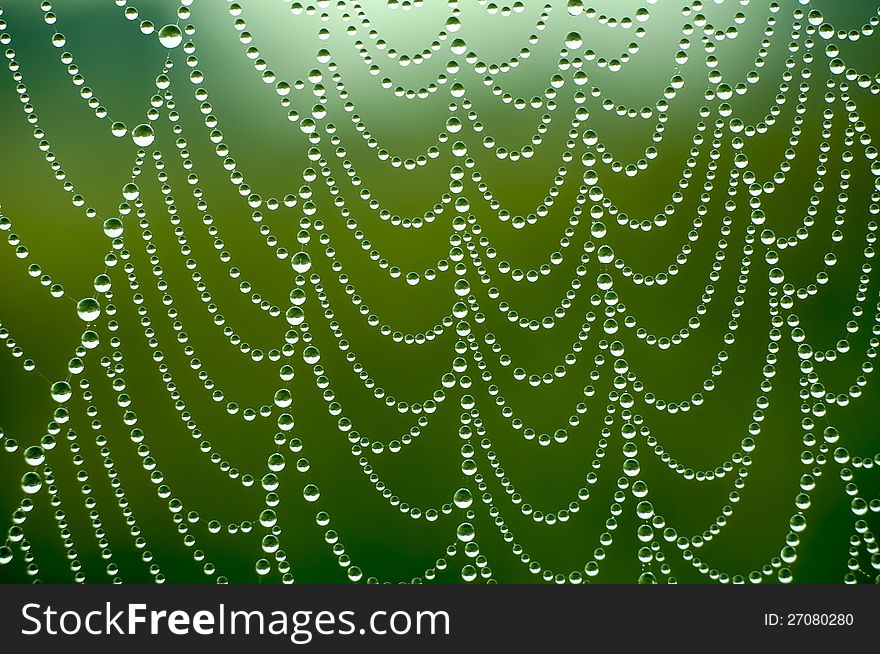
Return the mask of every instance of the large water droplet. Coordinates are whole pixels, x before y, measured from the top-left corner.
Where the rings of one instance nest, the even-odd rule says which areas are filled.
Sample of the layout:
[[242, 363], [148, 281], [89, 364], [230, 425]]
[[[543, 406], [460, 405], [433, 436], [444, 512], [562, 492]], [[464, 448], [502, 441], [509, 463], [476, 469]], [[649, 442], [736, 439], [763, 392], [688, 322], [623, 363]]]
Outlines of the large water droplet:
[[311, 267], [311, 260], [309, 254], [306, 252], [302, 251], [295, 254], [291, 257], [291, 267], [298, 273], [303, 274], [309, 271]]
[[24, 453], [24, 457], [27, 464], [31, 466], [37, 466], [42, 464], [45, 460], [45, 451], [43, 447], [36, 445], [27, 448]]
[[50, 393], [53, 400], [59, 403], [63, 403], [69, 400], [72, 395], [72, 389], [70, 384], [66, 381], [58, 381], [51, 385]]
[[105, 220], [103, 228], [105, 235], [111, 238], [120, 238], [124, 232], [124, 226], [122, 221], [116, 217], [112, 217]]
[[314, 484], [307, 484], [303, 489], [303, 498], [310, 502], [314, 502], [318, 500], [320, 496], [320, 492], [318, 487]]

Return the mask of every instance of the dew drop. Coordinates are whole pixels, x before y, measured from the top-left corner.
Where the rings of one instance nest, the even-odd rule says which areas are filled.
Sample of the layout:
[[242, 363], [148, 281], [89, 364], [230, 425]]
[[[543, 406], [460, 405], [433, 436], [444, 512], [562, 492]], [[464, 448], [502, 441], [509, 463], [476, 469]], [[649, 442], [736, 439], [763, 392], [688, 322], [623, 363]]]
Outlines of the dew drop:
[[318, 487], [314, 484], [307, 484], [303, 489], [303, 496], [305, 500], [310, 502], [314, 502], [318, 500], [320, 496], [320, 491]]
[[310, 365], [314, 365], [318, 363], [321, 357], [320, 352], [318, 348], [312, 345], [306, 347], [303, 351], [303, 358], [306, 363]]
[[43, 447], [36, 445], [27, 448], [24, 452], [24, 457], [27, 464], [34, 467], [42, 464], [45, 460], [45, 451]]
[[0, 547], [0, 565], [5, 565], [11, 562], [13, 558], [13, 550], [8, 546], [4, 545]]
[[29, 494], [34, 494], [40, 491], [42, 487], [43, 481], [40, 475], [34, 471], [29, 471], [22, 476], [21, 481], [21, 488], [24, 493]]
[[178, 47], [182, 43], [183, 35], [179, 27], [174, 24], [168, 24], [161, 28], [158, 34], [159, 42], [165, 47], [170, 49]]
[[92, 322], [100, 316], [100, 305], [96, 299], [92, 298], [84, 298], [77, 303], [77, 313], [80, 319], [86, 322]]
[[96, 276], [93, 285], [96, 291], [100, 293], [105, 293], [110, 290], [112, 286], [110, 277], [106, 274], [103, 273]]
[[139, 197], [140, 193], [139, 187], [134, 183], [127, 183], [123, 188], [123, 196], [126, 200], [130, 201], [134, 201]]
[[277, 552], [280, 546], [280, 543], [277, 537], [271, 534], [268, 534], [262, 538], [261, 547], [264, 553], [271, 554]]
[[780, 284], [784, 281], [785, 277], [784, 273], [781, 269], [777, 267], [770, 270], [769, 275], [769, 280], [774, 284]]
[[291, 265], [294, 271], [301, 274], [308, 272], [311, 268], [311, 258], [307, 252], [302, 251], [295, 254], [291, 257]]
[[305, 313], [300, 307], [296, 306], [292, 306], [287, 310], [286, 315], [286, 319], [289, 324], [293, 326], [297, 326], [303, 323], [305, 317]]
[[140, 124], [133, 129], [131, 133], [132, 138], [135, 144], [140, 147], [149, 147], [154, 141], [154, 133], [152, 127], [147, 124]]
[[475, 529], [471, 523], [466, 522], [460, 524], [457, 528], [456, 535], [459, 541], [467, 543], [468, 542], [473, 541], [476, 535]]
[[103, 228], [105, 235], [111, 238], [120, 238], [124, 232], [124, 226], [122, 221], [116, 217], [112, 217], [105, 220]]
[[66, 402], [72, 397], [72, 389], [70, 384], [66, 381], [58, 381], [53, 383], [50, 390], [51, 397], [55, 402], [62, 403]]
[[285, 468], [286, 464], [285, 458], [283, 454], [277, 452], [270, 455], [268, 459], [267, 464], [270, 470], [274, 472], [280, 472]]
[[258, 575], [263, 576], [268, 575], [271, 571], [271, 566], [270, 562], [266, 559], [259, 559], [255, 565], [255, 569]]
[[453, 500], [456, 506], [461, 509], [467, 509], [473, 504], [473, 496], [469, 489], [465, 488], [460, 488], [454, 493]]

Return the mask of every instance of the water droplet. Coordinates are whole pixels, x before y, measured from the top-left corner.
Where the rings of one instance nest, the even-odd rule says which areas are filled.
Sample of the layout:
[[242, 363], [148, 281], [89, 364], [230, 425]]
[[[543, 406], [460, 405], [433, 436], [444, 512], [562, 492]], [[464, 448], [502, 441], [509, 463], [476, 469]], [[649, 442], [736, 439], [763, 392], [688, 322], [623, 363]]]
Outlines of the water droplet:
[[70, 384], [66, 381], [58, 381], [51, 385], [50, 393], [53, 400], [59, 403], [67, 402], [72, 397], [72, 389]]
[[465, 488], [460, 488], [454, 493], [453, 500], [456, 506], [461, 509], [467, 509], [473, 504], [473, 496], [469, 489]]
[[0, 547], [0, 565], [5, 565], [11, 562], [13, 558], [13, 550], [8, 546], [4, 545]]
[[318, 500], [320, 496], [320, 492], [318, 487], [314, 484], [307, 484], [303, 489], [303, 498], [310, 502], [314, 502]]
[[24, 452], [24, 457], [27, 464], [34, 467], [42, 464], [45, 460], [45, 451], [43, 447], [36, 445], [27, 448]]
[[101, 312], [100, 305], [96, 299], [92, 298], [84, 298], [77, 303], [77, 313], [80, 319], [86, 322], [93, 322], [99, 317]]
[[300, 274], [303, 274], [307, 272], [311, 269], [311, 258], [307, 252], [302, 251], [294, 254], [291, 258], [291, 265], [294, 271]]
[[266, 559], [261, 559], [256, 562], [255, 567], [256, 572], [261, 576], [268, 575], [271, 571], [271, 566], [270, 562]]
[[785, 277], [784, 272], [779, 268], [777, 267], [770, 270], [769, 275], [769, 280], [774, 284], [780, 284], [784, 281]]
[[306, 347], [303, 351], [303, 358], [306, 363], [310, 365], [314, 365], [318, 363], [321, 357], [319, 349], [316, 347], [311, 345]]
[[34, 471], [29, 471], [23, 475], [21, 479], [21, 488], [24, 493], [29, 494], [34, 494], [40, 491], [42, 487], [43, 481], [40, 475]]
[[165, 47], [170, 49], [178, 47], [182, 43], [183, 37], [182, 32], [178, 26], [174, 24], [168, 24], [161, 28], [158, 34], [159, 42]]
[[131, 131], [132, 138], [135, 144], [140, 147], [149, 147], [154, 141], [154, 132], [152, 128], [149, 124], [139, 124]]
[[583, 44], [583, 40], [581, 36], [578, 32], [570, 32], [565, 38], [565, 44], [568, 49], [574, 50], [580, 48]]
[[270, 554], [277, 552], [280, 546], [280, 543], [277, 537], [271, 534], [268, 534], [262, 538], [261, 547], [265, 553]]
[[122, 236], [124, 232], [124, 224], [118, 217], [112, 217], [105, 220], [103, 228], [105, 235], [111, 238], [118, 238]]
[[286, 319], [289, 324], [293, 326], [297, 326], [303, 323], [305, 317], [305, 313], [300, 307], [296, 306], [292, 306], [287, 310], [286, 315]]
[[467, 543], [468, 542], [473, 541], [476, 535], [475, 529], [471, 523], [466, 522], [460, 524], [457, 528], [456, 535], [459, 541]]
[[110, 277], [106, 274], [102, 273], [102, 274], [97, 275], [93, 283], [95, 290], [100, 293], [105, 293], [111, 289], [112, 285]]
[[657, 583], [656, 576], [651, 572], [645, 572], [640, 575], [638, 579], [638, 583], [648, 585], [655, 584]]
[[267, 464], [270, 470], [274, 472], [280, 472], [285, 468], [286, 464], [285, 458], [283, 454], [277, 452], [270, 455], [268, 459]]
[[126, 200], [130, 201], [134, 201], [139, 197], [140, 193], [139, 187], [134, 183], [127, 183], [123, 188], [123, 196]]

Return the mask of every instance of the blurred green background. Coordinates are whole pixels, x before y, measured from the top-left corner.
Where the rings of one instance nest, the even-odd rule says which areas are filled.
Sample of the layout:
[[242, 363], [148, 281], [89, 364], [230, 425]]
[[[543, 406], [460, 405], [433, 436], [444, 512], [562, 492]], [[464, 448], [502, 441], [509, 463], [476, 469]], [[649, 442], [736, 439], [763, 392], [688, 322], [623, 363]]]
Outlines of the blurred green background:
[[[444, 557], [450, 563], [433, 581], [457, 583], [467, 556], [445, 552], [466, 516], [458, 507], [434, 522], [414, 520], [389, 504], [367, 479], [301, 356], [301, 341], [293, 358], [297, 377], [288, 385], [277, 379], [284, 360], [254, 362], [223, 338], [185, 266], [150, 152], [161, 149], [180, 222], [214, 303], [243, 341], [266, 352], [282, 344], [295, 273], [264, 246], [266, 224], [282, 246], [296, 251], [303, 199], [295, 207], [261, 208], [262, 224], [229, 179], [193, 92], [203, 86], [222, 135], [253, 193], [265, 199], [299, 192], [310, 145], [245, 51], [250, 44], [281, 80], [306, 82], [304, 91], [293, 90], [290, 107], [306, 118], [316, 101], [309, 71], [322, 68], [327, 111], [364, 187], [391, 213], [406, 219], [431, 210], [449, 188], [452, 142], [462, 139], [497, 201], [514, 214], [532, 214], [554, 184], [575, 109], [573, 94], [601, 88], [601, 96], [587, 98], [592, 128], [617, 161], [637, 162], [652, 142], [658, 110], [648, 119], [622, 117], [601, 107], [604, 98], [639, 109], [654, 106], [677, 69], [686, 85], [671, 102], [658, 157], [633, 179], [597, 162], [601, 188], [620, 211], [650, 221], [672, 202], [701, 119], [709, 126], [690, 183], [667, 226], [641, 232], [605, 216], [606, 242], [638, 273], [667, 269], [705, 205], [702, 230], [680, 274], [664, 286], [637, 285], [593, 256], [568, 314], [551, 329], [523, 330], [496, 309], [469, 258], [466, 277], [487, 321], [469, 319], [502, 396], [540, 434], [562, 427], [575, 407], [600, 349], [602, 315], [566, 376], [538, 389], [512, 378], [514, 367], [542, 374], [560, 363], [579, 333], [600, 272], [610, 271], [626, 311], [652, 334], [679, 332], [698, 304], [710, 277], [734, 154], [726, 127], [711, 200], [701, 201], [718, 102], [703, 99], [710, 85], [700, 27], [690, 37], [689, 62], [677, 68], [683, 25], [704, 14], [715, 27], [730, 26], [738, 10], [748, 15], [736, 38], [717, 43], [718, 70], [732, 84], [758, 69], [761, 78], [731, 100], [735, 114], [751, 125], [763, 121], [776, 99], [788, 57], [797, 61], [781, 113], [766, 133], [745, 141], [749, 164], [761, 183], [777, 172], [787, 147], [798, 153], [783, 185], [762, 197], [767, 224], [778, 236], [793, 234], [803, 224], [816, 178], [820, 143], [828, 141], [825, 188], [810, 237], [782, 255], [779, 264], [796, 288], [812, 283], [833, 250], [829, 283], [793, 309], [816, 350], [848, 337], [851, 352], [816, 366], [828, 390], [843, 393], [860, 373], [870, 345], [878, 287], [872, 275], [863, 316], [852, 316], [876, 181], [859, 142], [845, 146], [843, 102], [827, 106], [825, 81], [831, 77], [823, 39], [815, 35], [814, 63], [802, 63], [807, 22], [792, 35], [793, 2], [708, 3], [683, 15], [681, 2], [650, 4], [650, 21], [620, 27], [585, 15], [571, 17], [557, 0], [538, 31], [542, 3], [526, 2], [522, 12], [487, 3], [460, 2], [461, 29], [420, 65], [401, 66], [368, 37], [369, 28], [352, 36], [337, 2], [295, 15], [286, 1], [241, 2], [252, 44], [241, 43], [227, 2], [193, 2], [191, 18], [202, 84], [191, 84], [184, 46], [167, 51], [154, 35], [140, 33], [141, 20], [160, 26], [177, 21], [177, 3], [158, 0], [138, 2], [139, 18], [128, 21], [113, 1], [56, 2], [54, 26], [46, 23], [38, 3], [6, 0], [1, 18], [43, 136], [28, 123], [18, 82], [9, 70], [0, 81], [0, 206], [30, 257], [16, 258], [17, 240], [0, 256], [1, 325], [15, 343], [0, 356], [0, 417], [8, 451], [0, 452], [1, 527], [14, 558], [0, 569], [2, 582], [73, 582], [67, 532], [87, 582], [151, 582], [150, 564], [169, 582], [278, 582], [283, 578], [271, 556], [261, 550], [267, 456], [284, 453], [287, 467], [279, 475], [281, 545], [297, 582], [335, 583], [349, 580], [324, 534], [335, 529], [353, 563], [380, 581], [411, 581]], [[649, 390], [670, 401], [685, 400], [702, 387], [718, 352], [730, 357], [703, 405], [672, 415], [635, 400], [653, 436], [686, 468], [714, 470], [747, 436], [761, 382], [769, 332], [767, 246], [757, 241], [734, 345], [725, 347], [750, 213], [740, 188], [720, 278], [702, 325], [686, 341], [663, 352], [621, 327], [627, 362]], [[400, 453], [364, 454], [390, 490], [410, 506], [441, 507], [460, 486], [473, 490], [476, 542], [497, 582], [540, 582], [497, 530], [473, 478], [461, 473], [459, 397], [474, 396], [490, 442], [515, 489], [544, 514], [569, 505], [591, 471], [614, 376], [609, 358], [579, 427], [569, 428], [569, 440], [542, 448], [502, 419], [472, 361], [467, 372], [475, 386], [450, 390], [422, 434]], [[113, 120], [130, 128], [145, 121], [156, 79], [169, 52], [175, 66], [167, 74], [198, 182], [190, 185], [165, 107], [138, 181], [161, 268], [188, 338], [216, 386], [226, 392], [216, 403], [178, 343], [134, 212], [125, 217], [125, 238], [165, 361], [201, 437], [192, 438], [151, 356], [121, 263], [109, 272], [113, 280], [114, 316], [99, 319], [101, 344], [85, 358], [85, 371], [68, 375], [84, 327], [74, 301], [91, 295], [111, 243], [101, 230], [119, 212], [138, 147], [109, 130]], [[781, 555], [802, 474], [801, 377], [795, 345], [784, 327], [769, 404], [740, 501], [719, 535], [695, 550], [712, 570], [745, 576]], [[544, 568], [567, 574], [593, 559], [621, 476], [623, 423], [619, 406], [591, 498], [566, 523], [541, 524], [521, 513], [494, 474], [478, 436], [472, 437], [479, 471], [517, 542]], [[315, 230], [307, 249], [347, 341], [374, 380], [398, 401], [424, 402], [450, 369], [456, 340], [454, 327], [426, 345], [395, 344], [360, 317], [331, 270]], [[851, 469], [859, 498], [878, 496], [877, 471], [829, 461], [811, 494], [796, 561], [786, 564], [799, 583], [840, 583], [851, 570], [858, 582], [872, 582], [877, 573], [864, 546], [851, 557], [856, 526], [841, 469]], [[312, 185], [317, 213], [357, 291], [375, 315], [402, 332], [423, 332], [437, 324], [456, 300], [452, 270], [410, 287], [402, 277], [393, 280], [358, 246], [320, 176]], [[542, 96], [548, 87], [567, 33], [578, 30], [583, 47], [610, 60], [638, 41], [639, 49], [618, 73], [586, 60], [584, 87], [566, 81], [536, 155], [514, 163], [479, 145], [487, 133], [514, 151], [528, 142], [547, 110], [507, 105], [482, 83], [484, 75], [448, 49], [452, 38], [463, 38], [483, 63], [506, 62], [528, 45], [532, 56], [495, 81], [514, 97]], [[499, 220], [467, 175], [463, 194], [499, 257], [526, 271], [542, 265], [558, 247], [581, 185], [581, 155], [590, 149], [578, 138], [571, 165], [548, 215], [519, 231]], [[449, 256], [452, 205], [433, 223], [411, 230], [380, 220], [358, 196], [326, 133], [320, 145], [347, 205], [374, 248], [402, 271], [422, 271]], [[655, 509], [682, 537], [702, 534], [720, 514], [736, 479], [687, 480], [663, 463], [639, 435], [640, 473]], [[416, 422], [374, 398], [337, 346], [310, 283], [306, 318], [343, 411], [361, 434], [385, 442], [399, 437]], [[514, 282], [484, 256], [493, 283], [521, 316], [542, 317], [553, 311], [568, 287], [590, 238], [589, 199], [563, 262], [536, 283]], [[346, 111], [318, 50], [330, 51], [357, 114], [382, 147], [403, 159], [415, 158], [437, 142], [452, 101], [453, 77], [463, 84], [485, 132], [465, 128], [439, 145], [440, 156], [411, 172], [375, 157]], [[196, 510], [200, 520], [187, 526], [197, 544], [186, 545], [164, 497], [158, 499], [100, 357], [114, 357], [107, 319], [116, 319], [125, 362], [122, 377], [153, 457], [185, 511]], [[382, 1], [361, 2], [375, 29], [399, 53], [421, 53], [443, 30], [451, 9], [439, 0], [405, 10]], [[41, 440], [56, 408], [48, 388], [56, 380], [71, 378], [70, 416], [48, 456], [67, 526], [60, 525], [45, 484], [20, 526], [21, 478], [30, 468], [22, 453]], [[636, 500], [627, 498], [594, 582], [634, 582], [651, 569], [661, 582], [660, 561], [646, 568], [638, 559]], [[848, 407], [830, 407], [825, 421], [838, 429], [850, 456], [872, 459], [878, 451], [878, 396], [872, 381]], [[251, 422], [225, 411], [228, 400], [243, 406], [263, 406], [282, 385], [292, 389], [299, 455], [273, 442], [279, 410]], [[813, 2], [827, 22], [859, 31], [876, 14], [867, 2]], [[856, 41], [835, 39], [849, 68], [876, 75], [876, 45], [864, 36]], [[103, 435], [140, 531], [132, 536], [108, 478], [97, 436]], [[671, 575], [681, 583], [711, 582], [656, 531]], [[850, 81], [850, 93], [869, 135], [878, 114], [877, 94]], [[417, 90], [436, 80], [453, 57], [462, 65], [423, 100], [396, 96], [380, 79]], [[838, 180], [844, 167], [850, 171], [843, 241], [832, 243]], [[191, 192], [199, 187], [232, 260], [224, 264]], [[251, 473], [257, 482], [247, 488], [198, 449], [202, 439], [242, 474]], [[642, 3], [595, 0], [593, 7], [607, 16], [633, 16]], [[801, 82], [810, 84], [798, 143], [789, 143]], [[493, 332], [515, 363], [504, 369], [482, 339]], [[66, 176], [60, 182], [38, 145], [44, 137]], [[81, 95], [88, 86], [111, 116], [99, 118]], [[358, 53], [359, 38], [383, 72], [373, 77]], [[87, 483], [100, 515], [99, 537], [81, 488]], [[283, 310], [278, 320], [259, 310], [252, 292]], [[51, 298], [39, 273], [64, 286], [65, 297]], [[228, 267], [237, 266], [254, 291], [241, 292]], [[68, 51], [86, 81], [72, 84], [75, 74], [61, 58]], [[318, 484], [319, 504], [304, 501], [301, 488]], [[831, 136], [822, 135], [822, 111], [833, 107]], [[62, 185], [67, 179], [86, 203], [78, 208]], [[764, 38], [771, 40], [763, 67], [755, 67]], [[93, 399], [83, 400], [79, 379], [90, 380]], [[272, 572], [258, 576], [255, 563], [273, 560]], [[315, 510], [332, 516], [329, 526], [316, 525]], [[294, 463], [304, 455], [312, 466], [305, 474]], [[65, 35], [66, 44], [52, 46], [53, 29]], [[768, 17], [777, 16], [773, 36], [765, 36]], [[865, 515], [869, 530], [877, 529], [876, 513]], [[860, 330], [846, 334], [846, 322], [857, 319]], [[24, 359], [36, 360], [37, 371], [26, 372]], [[254, 528], [228, 533], [229, 523]], [[33, 280], [27, 265], [43, 267]]]

